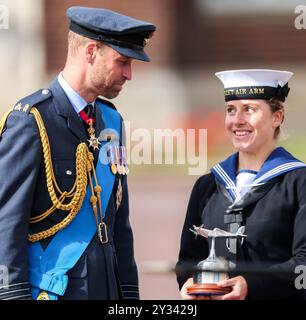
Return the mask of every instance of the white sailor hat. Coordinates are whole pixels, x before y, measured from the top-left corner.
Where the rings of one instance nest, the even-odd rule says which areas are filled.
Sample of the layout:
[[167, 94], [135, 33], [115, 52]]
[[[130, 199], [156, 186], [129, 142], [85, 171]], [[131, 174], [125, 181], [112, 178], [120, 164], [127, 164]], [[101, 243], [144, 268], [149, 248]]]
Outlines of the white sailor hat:
[[225, 101], [248, 99], [263, 99], [268, 100], [272, 98], [275, 98], [281, 101], [285, 101], [290, 89], [288, 86], [288, 81], [294, 73], [287, 71], [272, 70], [266, 69], [245, 69], [243, 70], [233, 70], [217, 72], [215, 74], [222, 82], [224, 86]]

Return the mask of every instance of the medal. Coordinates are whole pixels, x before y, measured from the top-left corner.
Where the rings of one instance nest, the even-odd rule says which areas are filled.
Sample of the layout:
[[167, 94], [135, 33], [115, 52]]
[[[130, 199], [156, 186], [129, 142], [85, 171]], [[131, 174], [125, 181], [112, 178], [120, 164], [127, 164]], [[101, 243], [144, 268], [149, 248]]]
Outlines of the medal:
[[122, 174], [125, 175], [126, 173], [124, 164], [123, 159], [122, 146], [120, 146], [119, 149], [119, 153], [120, 163]]
[[114, 146], [115, 162], [117, 169], [117, 170], [120, 175], [124, 173], [123, 172], [122, 167], [120, 163], [119, 148], [118, 146]]
[[114, 175], [117, 174], [117, 168], [115, 162], [114, 145], [112, 145], [108, 148], [107, 152], [109, 163], [111, 170], [111, 171]]
[[99, 151], [99, 145], [101, 144], [97, 137], [95, 135], [95, 129], [93, 127], [93, 120], [91, 119], [89, 119], [88, 124], [89, 124], [89, 128], [87, 130], [89, 134], [90, 139], [86, 140], [89, 142], [89, 147], [91, 147], [94, 149], [92, 150], [98, 149]]
[[121, 156], [124, 169], [126, 175], [130, 174], [129, 173], [129, 170], [127, 162], [127, 159], [126, 148], [127, 147], [123, 146], [121, 148]]
[[93, 126], [94, 122], [94, 121], [93, 117], [88, 117], [84, 110], [83, 110], [79, 113], [81, 117], [89, 126], [89, 127], [87, 130], [87, 131], [89, 135], [89, 139], [87, 140], [89, 143], [89, 147], [92, 147], [94, 151], [97, 149], [99, 150], [99, 145], [101, 144], [97, 137], [95, 135], [95, 130]]
[[92, 147], [94, 151], [96, 149], [100, 150], [99, 149], [99, 145], [101, 144], [98, 139], [98, 138], [95, 137], [95, 135], [90, 135], [90, 139], [86, 140], [89, 142], [89, 147]]
[[123, 168], [119, 163], [117, 166], [117, 170], [120, 175], [123, 175], [124, 173]]
[[115, 164], [113, 163], [111, 166], [111, 170], [114, 175], [117, 174], [117, 168]]

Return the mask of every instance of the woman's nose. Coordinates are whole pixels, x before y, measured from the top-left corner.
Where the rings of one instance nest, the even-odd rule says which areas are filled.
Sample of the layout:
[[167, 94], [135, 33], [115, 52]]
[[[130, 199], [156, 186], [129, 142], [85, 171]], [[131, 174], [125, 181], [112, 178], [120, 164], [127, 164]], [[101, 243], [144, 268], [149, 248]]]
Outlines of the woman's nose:
[[243, 124], [247, 121], [246, 120], [244, 116], [243, 112], [238, 111], [235, 115], [233, 121], [236, 124]]

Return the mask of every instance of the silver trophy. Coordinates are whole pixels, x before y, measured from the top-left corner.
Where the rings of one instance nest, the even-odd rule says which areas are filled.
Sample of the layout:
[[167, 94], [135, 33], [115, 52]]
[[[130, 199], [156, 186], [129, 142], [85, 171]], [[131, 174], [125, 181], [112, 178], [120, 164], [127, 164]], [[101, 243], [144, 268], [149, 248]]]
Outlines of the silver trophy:
[[193, 284], [187, 288], [187, 293], [193, 295], [223, 295], [231, 291], [230, 288], [223, 288], [218, 286], [217, 283], [221, 281], [229, 278], [228, 273], [233, 267], [228, 260], [222, 257], [217, 257], [215, 250], [215, 238], [226, 238], [226, 243], [230, 239], [240, 239], [242, 244], [244, 238], [247, 236], [244, 233], [245, 229], [244, 225], [238, 229], [236, 233], [228, 232], [218, 228], [214, 228], [213, 230], [206, 229], [202, 227], [193, 226], [193, 229], [189, 229], [197, 236], [202, 236], [206, 238], [211, 238], [211, 246], [209, 256], [204, 260], [199, 262], [196, 267], [196, 270], [193, 277]]

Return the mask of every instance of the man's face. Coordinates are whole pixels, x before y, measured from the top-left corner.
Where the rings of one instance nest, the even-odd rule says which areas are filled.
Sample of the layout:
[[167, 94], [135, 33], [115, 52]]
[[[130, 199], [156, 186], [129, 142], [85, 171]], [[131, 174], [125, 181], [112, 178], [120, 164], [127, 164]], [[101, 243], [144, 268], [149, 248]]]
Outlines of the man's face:
[[92, 88], [96, 93], [97, 95], [101, 95], [109, 99], [114, 98], [118, 96], [126, 80], [131, 80], [132, 76], [132, 69], [131, 64], [133, 59], [124, 56], [118, 53], [118, 52], [107, 46], [102, 46], [104, 47], [97, 50], [96, 56], [91, 68], [90, 75], [90, 80]]

